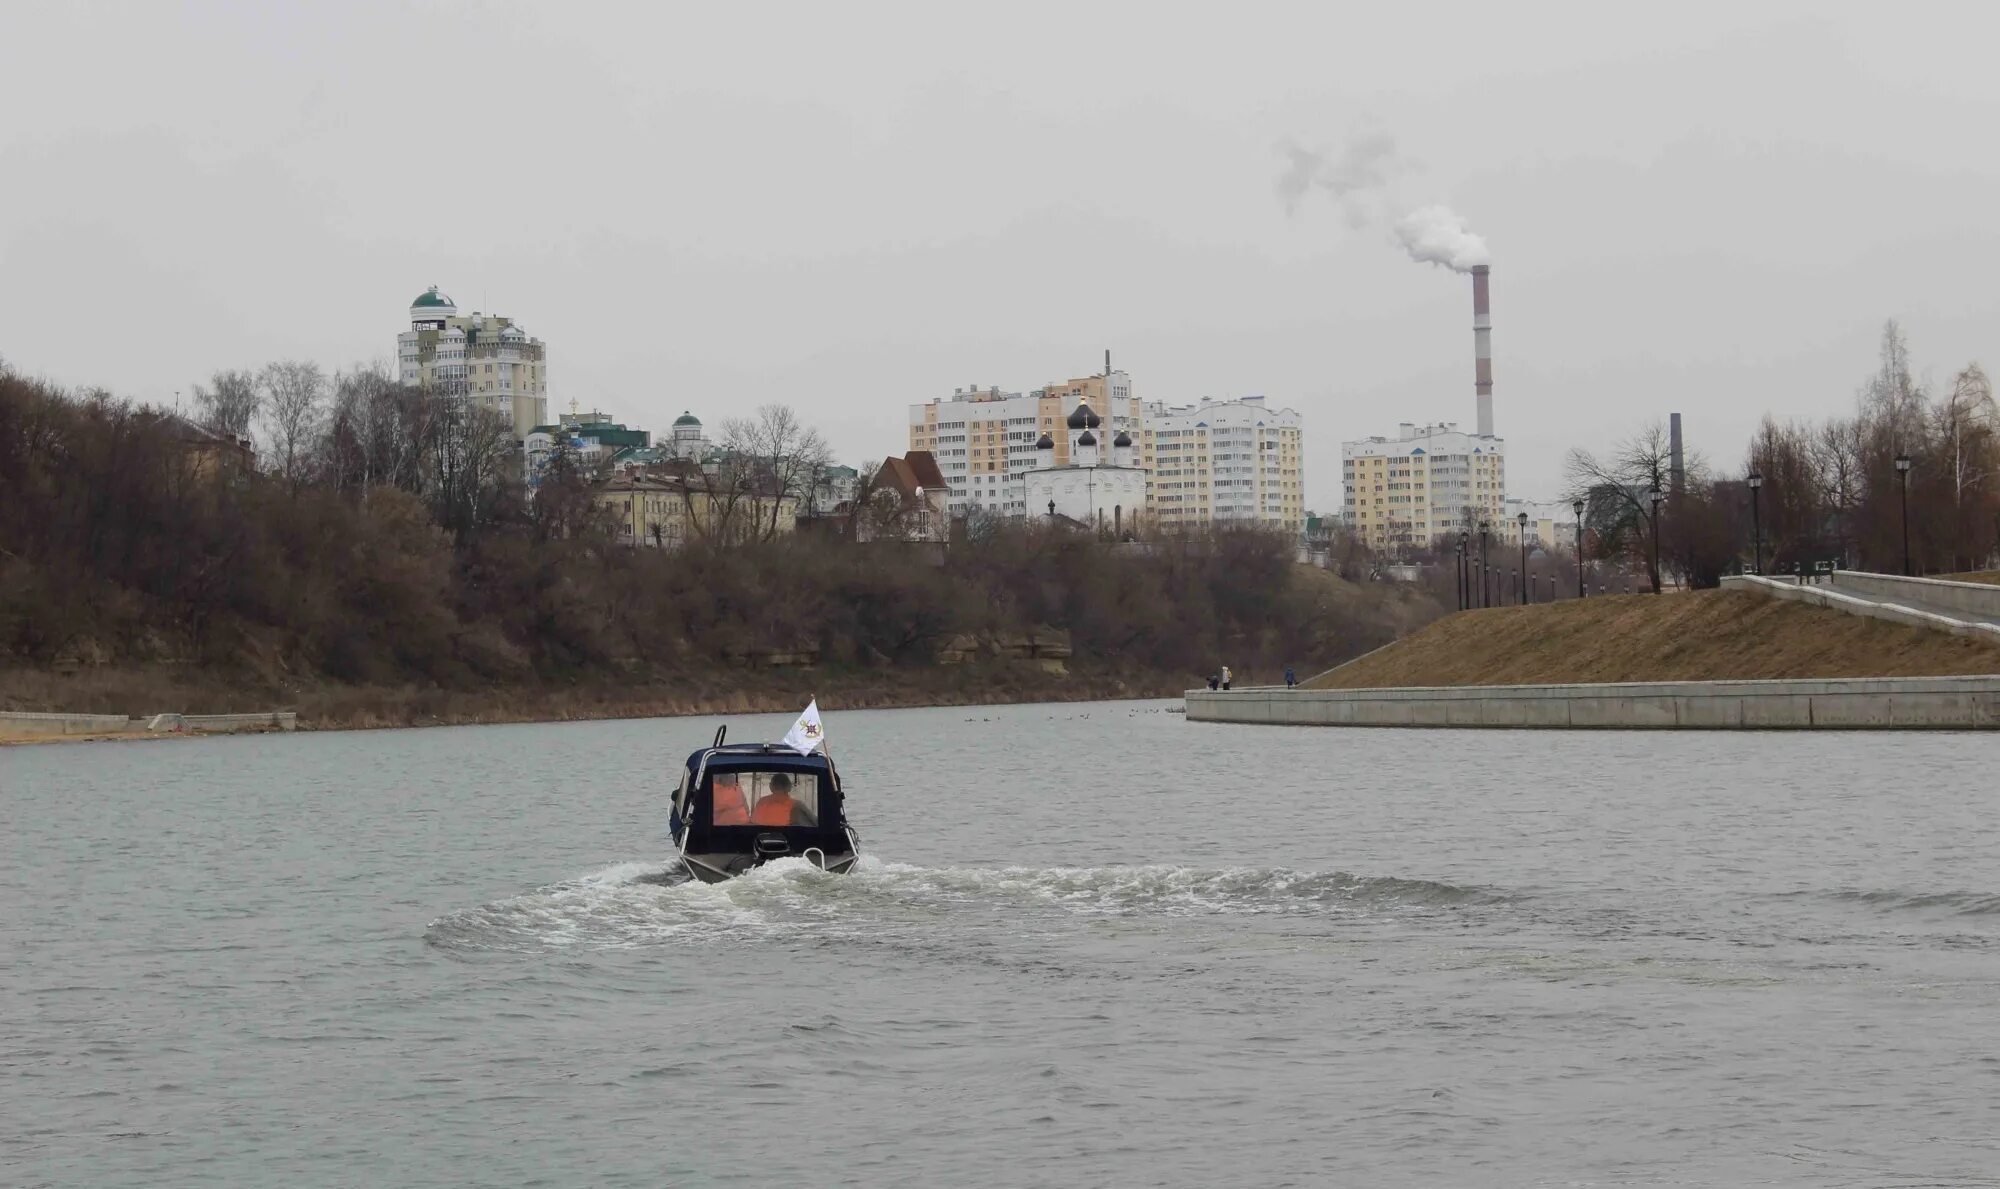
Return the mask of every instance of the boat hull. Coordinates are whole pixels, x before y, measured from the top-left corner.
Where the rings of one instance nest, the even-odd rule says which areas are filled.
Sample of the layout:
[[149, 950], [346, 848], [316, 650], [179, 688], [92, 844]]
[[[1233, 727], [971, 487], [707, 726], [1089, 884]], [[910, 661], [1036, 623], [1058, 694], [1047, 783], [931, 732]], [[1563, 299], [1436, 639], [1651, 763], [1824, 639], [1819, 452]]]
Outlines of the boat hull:
[[[682, 858], [689, 872], [695, 879], [705, 883], [718, 883], [744, 875], [757, 867], [780, 858], [803, 857], [791, 855], [764, 856], [752, 853], [731, 852], [711, 853], [697, 854], [683, 853]], [[851, 872], [858, 861], [859, 854], [851, 851], [823, 855], [823, 861], [807, 860], [828, 873], [845, 874]]]

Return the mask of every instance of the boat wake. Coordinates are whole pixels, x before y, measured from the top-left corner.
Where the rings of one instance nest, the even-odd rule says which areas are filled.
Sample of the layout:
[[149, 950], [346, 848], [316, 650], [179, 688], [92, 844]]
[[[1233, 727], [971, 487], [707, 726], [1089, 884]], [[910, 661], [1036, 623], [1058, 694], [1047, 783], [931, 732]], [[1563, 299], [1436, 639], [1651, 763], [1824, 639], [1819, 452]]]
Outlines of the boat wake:
[[665, 943], [875, 937], [933, 925], [967, 927], [991, 920], [1018, 926], [1095, 917], [1167, 918], [1227, 915], [1370, 916], [1451, 910], [1508, 899], [1499, 891], [1430, 881], [1268, 868], [1195, 868], [1158, 865], [1090, 867], [921, 867], [868, 858], [850, 875], [830, 875], [797, 858], [773, 862], [737, 879], [717, 884], [680, 881], [667, 862], [630, 862], [436, 919], [425, 930], [428, 944], [452, 952], [635, 948]]

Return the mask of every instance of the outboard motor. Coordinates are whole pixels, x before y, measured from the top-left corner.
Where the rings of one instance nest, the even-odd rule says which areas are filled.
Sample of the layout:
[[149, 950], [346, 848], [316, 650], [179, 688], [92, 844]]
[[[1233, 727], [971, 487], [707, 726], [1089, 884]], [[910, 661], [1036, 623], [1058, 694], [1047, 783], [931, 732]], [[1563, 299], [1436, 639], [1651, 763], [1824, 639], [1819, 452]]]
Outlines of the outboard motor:
[[754, 845], [759, 856], [766, 859], [778, 857], [789, 854], [791, 849], [790, 842], [782, 833], [759, 833], [755, 839]]

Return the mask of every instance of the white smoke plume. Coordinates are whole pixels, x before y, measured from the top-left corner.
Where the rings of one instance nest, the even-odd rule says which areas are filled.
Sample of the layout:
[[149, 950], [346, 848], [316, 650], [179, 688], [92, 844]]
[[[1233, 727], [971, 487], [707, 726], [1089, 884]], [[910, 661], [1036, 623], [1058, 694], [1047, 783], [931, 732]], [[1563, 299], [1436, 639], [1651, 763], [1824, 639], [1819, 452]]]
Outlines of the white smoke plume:
[[1359, 228], [1375, 220], [1374, 200], [1394, 176], [1408, 168], [1391, 137], [1379, 132], [1354, 136], [1337, 154], [1310, 149], [1290, 141], [1278, 146], [1288, 163], [1276, 186], [1288, 214], [1296, 214], [1302, 201], [1316, 190], [1339, 206], [1351, 227]]
[[1400, 244], [1413, 260], [1445, 266], [1457, 272], [1466, 272], [1474, 267], [1491, 263], [1486, 241], [1470, 231], [1465, 219], [1442, 205], [1431, 205], [1414, 210], [1396, 222], [1393, 230]]
[[[1337, 153], [1311, 149], [1290, 141], [1278, 145], [1287, 163], [1275, 186], [1288, 214], [1295, 215], [1310, 194], [1324, 195], [1343, 213], [1349, 226], [1357, 230], [1386, 221], [1396, 204], [1390, 192], [1398, 177], [1410, 171], [1415, 164], [1401, 154], [1393, 137], [1380, 131], [1354, 134]], [[1413, 209], [1392, 223], [1396, 240], [1415, 261], [1441, 265], [1462, 273], [1490, 261], [1485, 240], [1470, 231], [1465, 219], [1440, 204]]]

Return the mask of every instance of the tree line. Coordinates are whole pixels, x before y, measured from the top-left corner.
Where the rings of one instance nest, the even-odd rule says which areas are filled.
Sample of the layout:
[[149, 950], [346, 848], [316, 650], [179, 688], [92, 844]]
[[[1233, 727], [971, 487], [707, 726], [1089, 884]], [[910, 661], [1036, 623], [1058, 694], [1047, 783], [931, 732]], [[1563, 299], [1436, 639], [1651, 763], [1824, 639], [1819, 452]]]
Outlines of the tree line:
[[[591, 476], [563, 465], [528, 498], [511, 436], [475, 406], [394, 383], [368, 368], [316, 378], [310, 366], [219, 376], [196, 399], [205, 426], [98, 391], [67, 391], [16, 375], [0, 374], [0, 653], [15, 663], [173, 663], [355, 683], [413, 683], [460, 689], [510, 682], [667, 680], [773, 651], [808, 650], [825, 665], [929, 665], [954, 637], [1002, 640], [1047, 628], [1069, 633], [1074, 665], [1153, 678], [1195, 679], [1226, 662], [1241, 671], [1327, 664], [1386, 641], [1437, 608], [1413, 594], [1351, 583], [1295, 563], [1289, 538], [1251, 531], [1175, 539], [1135, 549], [1080, 533], [997, 525], [944, 548], [891, 540], [865, 546], [811, 534], [690, 542], [678, 552], [620, 546], [590, 497]], [[249, 435], [260, 439], [256, 466], [235, 445]]]
[[[1861, 385], [1852, 415], [1815, 421], [1764, 419], [1735, 466], [1715, 468], [1699, 453], [1687, 453], [1679, 481], [1672, 472], [1668, 435], [1656, 423], [1602, 455], [1572, 450], [1567, 467], [1573, 493], [1586, 501], [1586, 547], [1594, 557], [1619, 560], [1658, 585], [1665, 570], [1694, 586], [1713, 586], [1724, 573], [1757, 568], [1772, 574], [1822, 564], [1900, 573], [1906, 558], [1913, 573], [1959, 572], [1993, 566], [2000, 555], [2000, 407], [1981, 365], [1969, 363], [1938, 390], [1916, 377], [1902, 329], [1892, 320], [1884, 328], [1876, 371]], [[1654, 508], [1653, 491], [1666, 496]]]

